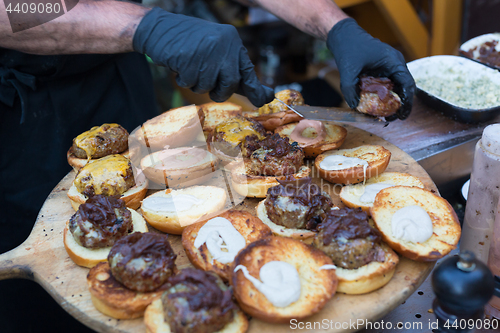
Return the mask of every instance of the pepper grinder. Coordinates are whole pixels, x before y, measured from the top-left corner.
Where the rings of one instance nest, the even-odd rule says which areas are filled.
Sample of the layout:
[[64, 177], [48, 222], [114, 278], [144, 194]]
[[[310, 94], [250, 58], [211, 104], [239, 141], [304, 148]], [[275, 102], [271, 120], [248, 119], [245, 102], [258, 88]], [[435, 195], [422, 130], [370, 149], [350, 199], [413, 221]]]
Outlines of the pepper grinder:
[[497, 293], [500, 294], [500, 280], [495, 281], [494, 277], [488, 267], [475, 257], [474, 253], [470, 251], [460, 252], [460, 255], [447, 258], [435, 269], [432, 278], [432, 286], [436, 297], [433, 303], [433, 309], [438, 321], [438, 328], [437, 332], [458, 332], [462, 333], [473, 332], [477, 326], [475, 324], [469, 325], [473, 319], [473, 323], [484, 318], [484, 307], [494, 294], [495, 286], [497, 289]]

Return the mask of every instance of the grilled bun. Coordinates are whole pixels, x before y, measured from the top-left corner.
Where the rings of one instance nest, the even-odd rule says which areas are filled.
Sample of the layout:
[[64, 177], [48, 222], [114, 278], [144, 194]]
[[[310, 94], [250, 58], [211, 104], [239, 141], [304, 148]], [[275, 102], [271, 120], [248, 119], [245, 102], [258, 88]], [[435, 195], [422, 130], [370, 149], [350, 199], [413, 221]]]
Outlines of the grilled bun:
[[[231, 169], [232, 188], [239, 194], [246, 197], [265, 198], [269, 188], [274, 186], [279, 185], [277, 179], [281, 180], [286, 178], [286, 176], [255, 176], [246, 174], [244, 163], [239, 163], [237, 166]], [[305, 166], [301, 166], [297, 173], [293, 174], [293, 178], [297, 179], [309, 176], [311, 169]]]
[[313, 237], [316, 233], [313, 231], [305, 229], [291, 228], [276, 224], [269, 219], [266, 208], [265, 204], [265, 200], [262, 200], [256, 207], [256, 211], [258, 218], [272, 230], [273, 234], [280, 236], [293, 238], [296, 239], [305, 239]]
[[113, 277], [108, 262], [102, 262], [91, 268], [87, 276], [87, 283], [90, 293], [92, 302], [97, 310], [106, 315], [116, 319], [132, 319], [142, 317], [147, 306], [153, 301], [161, 296], [165, 289], [164, 285], [155, 291], [149, 292], [138, 292], [127, 288]]
[[[400, 254], [413, 260], [422, 261], [434, 261], [443, 257], [456, 247], [460, 238], [461, 232], [459, 221], [451, 205], [444, 199], [427, 190], [418, 187], [398, 186], [384, 189], [377, 194], [373, 207], [369, 209], [376, 226], [382, 234], [383, 240], [393, 249]], [[404, 207], [417, 205], [425, 210], [431, 219], [433, 228], [431, 237], [423, 243], [415, 243], [399, 239], [393, 236], [392, 229], [392, 218], [395, 212]]]
[[[163, 184], [171, 188], [182, 188], [206, 182], [217, 168], [219, 161], [217, 157], [204, 149], [193, 147], [183, 147], [181, 148], [167, 149], [155, 152], [142, 158], [140, 164], [145, 176], [150, 180], [159, 184]], [[196, 156], [201, 156], [199, 160]]]
[[[63, 240], [65, 248], [69, 256], [73, 261], [77, 265], [89, 268], [92, 268], [100, 262], [106, 262], [111, 246], [103, 248], [96, 248], [94, 249], [85, 247], [76, 242], [72, 234], [69, 230], [69, 219], [63, 231]], [[132, 232], [148, 232], [148, 228], [145, 220], [140, 214], [130, 208], [129, 210], [132, 216], [133, 229]]]
[[366, 186], [379, 183], [391, 185], [416, 186], [416, 187], [425, 188], [424, 184], [416, 177], [405, 173], [393, 172], [385, 172], [372, 178], [367, 179], [365, 184], [359, 184], [344, 186], [340, 193], [340, 199], [349, 208], [359, 208], [368, 213], [373, 204], [373, 203], [359, 201], [365, 190]]
[[[141, 210], [144, 217], [149, 224], [160, 231], [172, 234], [181, 234], [186, 226], [201, 221], [205, 221], [220, 212], [224, 207], [227, 197], [225, 190], [214, 186], [194, 186], [178, 190], [166, 189], [167, 190], [157, 192], [145, 198], [142, 205]], [[160, 211], [149, 208], [144, 202], [148, 200], [160, 198], [172, 198], [173, 195], [190, 195], [204, 202], [195, 204], [190, 209], [183, 211], [179, 211], [175, 209], [168, 211]]]
[[245, 266], [252, 277], [259, 278], [261, 266], [272, 261], [282, 261], [292, 265], [296, 268], [299, 276], [301, 289], [299, 299], [285, 307], [276, 307], [246, 278], [241, 270], [233, 273], [231, 279], [231, 283], [234, 289], [234, 295], [243, 311], [261, 320], [273, 323], [287, 323], [292, 319], [303, 319], [319, 311], [335, 293], [338, 281], [334, 271], [330, 270], [319, 270], [324, 265], [332, 265], [331, 259], [322, 252], [295, 239], [280, 237], [269, 237], [250, 244], [238, 254], [234, 262], [234, 267], [241, 265]]
[[155, 150], [160, 150], [168, 147], [172, 148], [184, 146], [195, 139], [198, 133], [202, 132], [202, 127], [204, 123], [204, 114], [200, 106], [190, 105], [169, 110], [145, 122], [140, 129], [135, 132], [135, 136], [140, 143]]
[[[148, 189], [148, 181], [141, 172], [136, 178], [136, 185], [131, 188], [122, 194], [120, 198], [125, 201], [127, 207], [133, 209], [137, 209], [141, 206], [141, 201], [145, 196]], [[73, 183], [69, 190], [67, 194], [70, 200], [71, 205], [76, 212], [81, 204], [85, 203], [88, 197], [78, 191], [74, 183]]]
[[[205, 225], [207, 221], [193, 224], [185, 228], [182, 234], [182, 244], [191, 263], [197, 268], [207, 271], [213, 271], [218, 275], [225, 280], [229, 280], [231, 273], [232, 262], [225, 264], [213, 259], [211, 254], [207, 247], [206, 243], [198, 248], [194, 247], [195, 240], [201, 227]], [[259, 239], [271, 236], [272, 233], [269, 227], [256, 217], [247, 212], [234, 210], [229, 210], [217, 216], [227, 219], [233, 226], [243, 237], [247, 245]]]
[[398, 255], [386, 244], [382, 243], [380, 245], [385, 252], [385, 261], [383, 262], [373, 261], [368, 264], [355, 269], [346, 269], [338, 266], [335, 271], [339, 281], [337, 291], [347, 294], [364, 294], [379, 289], [388, 283], [394, 275], [399, 259]]
[[[161, 299], [155, 299], [147, 308], [144, 314], [144, 322], [146, 326], [146, 333], [171, 333], [170, 325], [165, 321], [163, 305]], [[218, 333], [243, 333], [247, 331], [248, 327], [248, 320], [242, 311], [238, 309], [239, 310], [234, 310], [234, 316], [232, 321], [227, 324], [222, 330], [218, 331]]]
[[[313, 158], [326, 151], [339, 148], [343, 143], [347, 135], [347, 129], [332, 122], [322, 122], [325, 128], [326, 136], [322, 141], [311, 144], [299, 143], [299, 146], [303, 149], [306, 158]], [[276, 128], [275, 132], [283, 136], [289, 137], [291, 141], [295, 141], [290, 136], [299, 123], [298, 121], [293, 123], [287, 124]], [[303, 136], [307, 138], [316, 138], [319, 132], [313, 127], [306, 127], [301, 134]]]
[[[266, 130], [273, 131], [280, 126], [290, 123], [299, 121], [303, 118], [287, 107], [287, 105], [291, 106], [304, 105], [304, 99], [300, 92], [290, 89], [286, 89], [275, 94], [276, 99], [258, 109], [252, 114], [249, 113], [248, 115], [262, 124]], [[282, 100], [286, 105], [281, 102]]]
[[[367, 179], [377, 176], [384, 172], [388, 165], [391, 157], [390, 151], [379, 145], [365, 145], [354, 148], [335, 150], [325, 152], [317, 156], [315, 160], [315, 165], [321, 178], [333, 183], [348, 184], [354, 184], [362, 182]], [[333, 155], [339, 155], [347, 157], [358, 158], [366, 161], [368, 165], [365, 173], [363, 166], [359, 165], [345, 169], [339, 170], [326, 170], [321, 168], [321, 162], [326, 158]]]

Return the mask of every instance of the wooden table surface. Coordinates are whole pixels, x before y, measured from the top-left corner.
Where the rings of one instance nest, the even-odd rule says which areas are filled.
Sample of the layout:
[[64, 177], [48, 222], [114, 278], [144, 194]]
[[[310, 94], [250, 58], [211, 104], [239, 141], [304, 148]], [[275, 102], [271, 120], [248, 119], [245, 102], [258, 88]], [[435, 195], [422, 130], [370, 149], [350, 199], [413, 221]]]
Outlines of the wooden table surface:
[[[75, 265], [68, 256], [64, 248], [62, 233], [65, 223], [74, 212], [66, 194], [74, 178], [74, 173], [70, 172], [56, 187], [49, 196], [41, 210], [34, 228], [28, 239], [16, 249], [0, 255], [0, 279], [23, 277], [34, 280], [47, 290], [62, 307], [77, 319], [88, 326], [100, 332], [144, 332], [145, 328], [142, 319], [128, 320], [115, 320], [104, 315], [95, 309], [91, 301], [86, 282], [87, 269]], [[418, 263], [402, 257], [393, 278], [385, 287], [366, 295], [352, 295], [336, 294], [319, 313], [307, 319], [306, 322], [320, 322], [324, 320], [342, 324], [338, 327], [330, 325], [326, 332], [348, 332], [357, 330], [345, 324], [360, 319], [374, 321], [384, 316], [410, 296], [425, 279], [433, 267], [435, 263]], [[380, 138], [367, 132], [347, 125], [348, 133], [344, 148], [352, 148], [366, 143], [381, 144], [391, 151], [392, 157], [387, 170], [405, 172], [412, 174], [420, 178], [428, 189], [436, 190], [435, 186], [423, 168], [407, 154], [395, 146]], [[250, 323], [249, 332], [289, 332], [290, 325], [274, 325], [254, 319]], [[171, 243], [178, 256], [176, 263], [180, 269], [190, 265], [178, 236], [170, 236]], [[329, 192], [335, 204], [341, 205], [339, 198], [334, 192], [338, 187], [319, 178], [313, 169], [312, 175], [315, 182], [322, 186], [324, 190]], [[254, 213], [254, 208], [259, 200], [255, 199], [247, 199], [237, 208]]]

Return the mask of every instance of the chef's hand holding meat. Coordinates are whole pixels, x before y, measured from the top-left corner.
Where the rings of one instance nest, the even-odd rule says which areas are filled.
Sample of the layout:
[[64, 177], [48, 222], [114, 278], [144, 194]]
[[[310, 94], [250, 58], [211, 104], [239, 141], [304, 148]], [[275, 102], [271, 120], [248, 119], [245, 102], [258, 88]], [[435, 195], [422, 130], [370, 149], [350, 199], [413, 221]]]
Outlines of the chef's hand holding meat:
[[149, 55], [156, 64], [166, 66], [178, 75], [176, 81], [182, 88], [188, 88], [197, 93], [209, 93], [211, 99], [217, 102], [222, 102], [228, 99], [232, 94], [237, 92], [247, 96], [254, 105], [261, 106], [273, 100], [274, 96], [272, 89], [263, 86], [258, 79], [246, 50], [234, 26], [217, 24], [199, 19], [170, 13], [157, 7], [147, 13], [138, 26], [133, 39], [134, 50]]
[[406, 119], [409, 115], [411, 111], [415, 89], [415, 83], [407, 68], [403, 55], [398, 51], [377, 39], [371, 36], [358, 25], [354, 19], [350, 18], [346, 18], [335, 24], [328, 34], [327, 43], [329, 49], [333, 52], [341, 77], [341, 90], [348, 105], [352, 108], [356, 108], [360, 102], [359, 85], [358, 87], [361, 74], [367, 74], [379, 77], [388, 77], [394, 84], [395, 92], [401, 100], [401, 106], [395, 116], [387, 120], [393, 120], [397, 118], [402, 119]]

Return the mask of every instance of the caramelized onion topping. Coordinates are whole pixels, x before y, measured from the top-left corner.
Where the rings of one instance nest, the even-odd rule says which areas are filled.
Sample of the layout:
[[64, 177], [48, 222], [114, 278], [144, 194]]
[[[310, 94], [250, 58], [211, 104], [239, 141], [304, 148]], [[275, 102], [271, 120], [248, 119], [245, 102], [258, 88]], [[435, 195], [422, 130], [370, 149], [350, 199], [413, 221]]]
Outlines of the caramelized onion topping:
[[106, 236], [114, 234], [116, 230], [123, 226], [123, 224], [116, 224], [116, 216], [115, 208], [125, 210], [126, 210], [129, 216], [131, 212], [126, 209], [125, 202], [118, 197], [120, 196], [114, 196], [94, 195], [88, 199], [85, 203], [80, 205], [78, 211], [83, 221], [87, 221], [91, 223], [101, 231]]
[[381, 235], [379, 231], [371, 226], [368, 221], [368, 214], [359, 208], [354, 209], [348, 208], [342, 208], [338, 210], [332, 210], [328, 212], [325, 219], [318, 228], [323, 235], [323, 244], [328, 245], [335, 239], [341, 237], [350, 240], [361, 238], [362, 239], [370, 237], [371, 240], [376, 243], [381, 241]]

